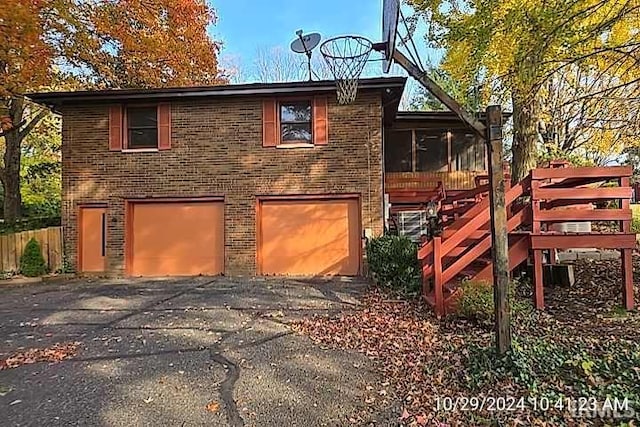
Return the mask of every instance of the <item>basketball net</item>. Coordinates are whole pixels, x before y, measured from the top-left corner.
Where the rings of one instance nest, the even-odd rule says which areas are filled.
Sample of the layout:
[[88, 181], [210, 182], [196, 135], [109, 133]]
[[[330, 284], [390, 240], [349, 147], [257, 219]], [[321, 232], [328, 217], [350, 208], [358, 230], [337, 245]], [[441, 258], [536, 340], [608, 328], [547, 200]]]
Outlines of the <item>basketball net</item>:
[[326, 41], [321, 45], [320, 49], [323, 56], [336, 81], [337, 95], [338, 103], [343, 105], [351, 103], [355, 101], [357, 96], [358, 84], [359, 78], [363, 71], [372, 50], [372, 44], [368, 39], [358, 36], [341, 36]]

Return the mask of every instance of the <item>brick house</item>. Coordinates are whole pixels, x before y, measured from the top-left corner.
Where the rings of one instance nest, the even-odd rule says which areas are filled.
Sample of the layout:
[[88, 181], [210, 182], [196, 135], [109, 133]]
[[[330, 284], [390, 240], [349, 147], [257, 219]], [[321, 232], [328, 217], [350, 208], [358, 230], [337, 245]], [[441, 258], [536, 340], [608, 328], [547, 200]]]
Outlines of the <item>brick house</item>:
[[350, 105], [337, 105], [334, 83], [327, 81], [140, 90], [123, 90], [32, 94], [29, 98], [56, 109], [63, 117], [63, 221], [66, 256], [78, 272], [138, 276], [238, 274], [360, 275], [363, 260], [362, 237], [382, 234], [384, 225], [383, 124], [394, 121], [406, 79], [402, 78], [362, 79], [357, 101]]

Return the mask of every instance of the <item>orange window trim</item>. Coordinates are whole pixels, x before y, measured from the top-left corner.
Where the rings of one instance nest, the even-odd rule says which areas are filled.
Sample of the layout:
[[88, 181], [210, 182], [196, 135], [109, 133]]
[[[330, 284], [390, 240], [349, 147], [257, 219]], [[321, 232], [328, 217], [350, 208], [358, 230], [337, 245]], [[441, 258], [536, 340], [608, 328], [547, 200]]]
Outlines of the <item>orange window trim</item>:
[[[328, 100], [327, 96], [299, 96], [295, 97], [282, 97], [263, 99], [263, 147], [272, 147], [303, 144], [316, 145], [327, 145], [328, 141]], [[296, 101], [306, 101], [310, 102], [311, 108], [311, 119], [310, 123], [311, 131], [311, 142], [303, 140], [282, 141], [281, 105], [287, 102], [293, 102]]]
[[[109, 149], [112, 151], [130, 150], [134, 151], [167, 150], [171, 148], [171, 103], [147, 103], [135, 104], [114, 105], [110, 107], [109, 114]], [[155, 148], [130, 148], [128, 145], [128, 107], [156, 107], [157, 123], [157, 139]]]

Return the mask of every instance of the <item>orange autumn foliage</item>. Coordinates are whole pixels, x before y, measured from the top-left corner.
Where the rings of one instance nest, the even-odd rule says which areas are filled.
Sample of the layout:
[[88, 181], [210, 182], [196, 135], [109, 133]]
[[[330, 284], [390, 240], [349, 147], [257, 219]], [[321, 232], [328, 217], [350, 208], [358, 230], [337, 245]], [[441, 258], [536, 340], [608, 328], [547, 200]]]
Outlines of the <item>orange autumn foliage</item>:
[[25, 88], [34, 88], [44, 83], [48, 75], [52, 57], [52, 49], [45, 42], [42, 36], [42, 15], [48, 2], [47, 0], [3, 0], [0, 10], [0, 97]]
[[206, 30], [217, 20], [214, 11], [202, 0], [100, 0], [91, 2], [66, 0], [4, 0], [0, 12], [0, 96], [7, 96], [59, 85], [60, 81], [72, 81], [74, 86], [87, 88], [150, 87], [221, 84], [226, 81], [218, 69], [217, 58], [221, 45], [209, 37]]
[[94, 25], [81, 49], [76, 51], [83, 64], [91, 64], [99, 85], [123, 87], [150, 87], [218, 84], [226, 81], [219, 72], [217, 58], [221, 45], [208, 36], [207, 27], [215, 22], [216, 16], [203, 0], [116, 0], [99, 2], [97, 6], [88, 4], [80, 6], [84, 16]]

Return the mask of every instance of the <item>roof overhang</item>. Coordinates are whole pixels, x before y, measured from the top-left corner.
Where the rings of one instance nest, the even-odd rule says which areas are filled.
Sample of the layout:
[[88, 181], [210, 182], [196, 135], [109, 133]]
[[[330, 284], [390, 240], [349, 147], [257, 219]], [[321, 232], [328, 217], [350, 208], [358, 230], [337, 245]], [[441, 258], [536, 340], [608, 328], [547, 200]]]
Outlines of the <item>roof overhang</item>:
[[[426, 121], [458, 122], [462, 121], [457, 114], [451, 111], [399, 111], [396, 116], [397, 121], [415, 122]], [[474, 115], [481, 120], [486, 120], [486, 112], [482, 111], [479, 113]], [[511, 112], [503, 111], [503, 117], [505, 120], [511, 117], [512, 113]]]
[[[335, 81], [331, 80], [294, 82], [280, 83], [261, 83], [211, 86], [143, 89], [121, 89], [90, 91], [29, 93], [25, 95], [35, 102], [45, 105], [54, 110], [65, 104], [98, 103], [128, 102], [135, 101], [156, 101], [182, 99], [231, 97], [256, 96], [260, 97], [275, 96], [291, 96], [335, 92], [336, 88]], [[360, 79], [358, 91], [379, 90], [382, 94], [386, 117], [394, 118], [407, 80], [403, 77]]]

